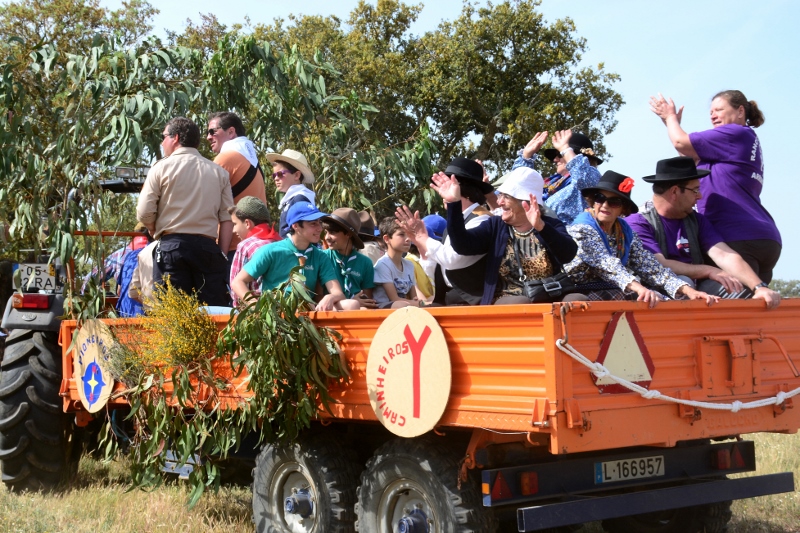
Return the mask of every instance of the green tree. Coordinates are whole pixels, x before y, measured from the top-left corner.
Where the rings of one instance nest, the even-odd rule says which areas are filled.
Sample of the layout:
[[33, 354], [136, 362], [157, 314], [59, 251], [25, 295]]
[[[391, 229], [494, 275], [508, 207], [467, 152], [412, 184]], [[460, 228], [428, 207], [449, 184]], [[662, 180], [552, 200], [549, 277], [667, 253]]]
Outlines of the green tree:
[[[13, 254], [20, 249], [37, 249], [42, 241], [44, 226], [36, 218], [64, 204], [66, 192], [45, 191], [51, 184], [72, 182], [75, 176], [100, 172], [104, 161], [94, 150], [102, 138], [93, 120], [103, 120], [104, 114], [82, 113], [76, 123], [75, 109], [68, 108], [68, 102], [79, 107], [84, 103], [64, 85], [51, 81], [63, 75], [74, 76], [76, 72], [72, 57], [89, 54], [93, 47], [104, 40], [115, 42], [118, 47], [138, 46], [152, 29], [149, 23], [157, 11], [144, 0], [124, 1], [122, 9], [110, 10], [101, 7], [97, 0], [21, 0], [0, 6], [0, 57], [4, 57], [3, 78], [6, 84], [3, 105], [6, 111], [3, 134], [3, 184], [21, 185], [18, 180], [21, 173], [32, 175], [42, 170], [38, 158], [51, 158], [55, 152], [79, 145], [82, 149], [70, 161], [54, 162], [40, 178], [43, 182], [41, 190], [4, 191], [6, 201], [0, 210], [0, 226], [11, 226], [11, 241], [5, 252]], [[120, 226], [124, 219], [116, 214], [130, 212], [124, 208], [125, 199], [107, 196], [100, 206], [105, 206], [107, 229], [133, 229]], [[16, 213], [20, 197], [31, 203], [34, 212]], [[58, 127], [71, 128], [71, 135], [66, 136]], [[33, 66], [44, 66], [47, 73], [41, 71]], [[31, 63], [32, 55], [38, 58]]]
[[[426, 182], [430, 172], [430, 147], [423, 135], [401, 146], [387, 146], [370, 131], [368, 117], [376, 109], [361, 102], [355, 94], [328, 95], [326, 80], [337, 76], [331, 64], [307, 62], [296, 50], [286, 54], [250, 37], [225, 36], [207, 61], [199, 49], [158, 47], [153, 40], [135, 48], [124, 49], [112, 42], [102, 42], [88, 51], [87, 55], [63, 54], [50, 44], [33, 53], [27, 65], [13, 62], [0, 63], [0, 141], [0, 181], [0, 219], [9, 222], [12, 239], [43, 242], [51, 252], [65, 262], [75, 255], [75, 231], [93, 223], [102, 228], [107, 197], [100, 194], [96, 178], [116, 165], [147, 165], [158, 152], [163, 125], [171, 116], [186, 115], [202, 124], [211, 111], [231, 107], [254, 119], [250, 136], [262, 150], [295, 147], [306, 152], [318, 176], [319, 199], [325, 209], [345, 205], [368, 205], [363, 183], [375, 183], [388, 190], [395, 187], [407, 196], [429, 197]], [[40, 118], [30, 113], [39, 95], [18, 80], [22, 78], [40, 86], [48, 85], [59, 97], [46, 131], [39, 123]], [[71, 189], [77, 189], [83, 198], [80, 206], [67, 195]], [[81, 311], [93, 316], [101, 309], [98, 302]]]
[[789, 280], [775, 279], [770, 283], [770, 288], [781, 294], [782, 297], [786, 298], [791, 297], [793, 298], [800, 297], [800, 280]]
[[624, 101], [612, 86], [620, 79], [601, 64], [591, 68], [580, 64], [588, 43], [577, 35], [574, 23], [569, 18], [548, 24], [537, 10], [539, 0], [506, 1], [481, 7], [466, 2], [457, 20], [442, 22], [436, 30], [417, 37], [409, 31], [421, 8], [394, 0], [380, 0], [374, 6], [363, 1], [353, 10], [345, 26], [337, 17], [297, 16], [268, 25], [255, 25], [254, 34], [281, 47], [296, 46], [307, 55], [316, 49], [342, 72], [342, 83], [381, 110], [372, 125], [389, 143], [408, 138], [424, 124], [430, 127], [439, 165], [444, 165], [453, 155], [465, 155], [491, 161], [489, 165], [502, 171], [509, 169], [518, 149], [537, 131], [576, 128], [593, 137], [598, 153], [604, 153], [602, 138], [616, 127], [615, 114]]

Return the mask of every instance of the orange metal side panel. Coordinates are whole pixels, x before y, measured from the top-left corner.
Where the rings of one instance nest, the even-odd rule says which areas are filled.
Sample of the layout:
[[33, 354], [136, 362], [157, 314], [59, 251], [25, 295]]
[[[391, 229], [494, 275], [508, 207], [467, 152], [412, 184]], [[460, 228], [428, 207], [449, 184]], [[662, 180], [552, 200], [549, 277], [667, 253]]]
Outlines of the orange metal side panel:
[[[774, 341], [753, 339], [770, 334], [778, 338], [796, 365], [800, 365], [800, 300], [784, 300], [778, 309], [768, 312], [759, 301], [725, 301], [710, 309], [701, 302], [669, 302], [649, 311], [636, 303], [593, 303], [589, 310], [570, 313], [566, 321], [570, 344], [590, 360], [595, 360], [612, 315], [619, 311], [632, 311], [636, 322], [655, 365], [651, 388], [669, 396], [719, 403], [748, 402], [800, 387], [800, 383]], [[600, 394], [591, 377], [590, 370], [559, 351], [565, 366], [561, 382], [562, 399], [571, 398], [577, 403], [589, 427], [568, 431], [566, 416], [559, 414], [551, 444], [553, 453], [565, 453], [639, 445], [670, 446], [680, 440], [714, 437], [761, 431], [795, 432], [800, 427], [800, 408], [791, 408], [776, 416], [771, 406], [736, 413], [701, 408], [695, 417], [681, 417], [677, 405], [655, 400], [647, 400], [635, 393]], [[747, 380], [747, 386], [726, 387], [732, 368], [731, 350], [726, 339], [754, 338], [740, 343], [745, 349], [751, 374], [740, 373], [740, 384]]]
[[[566, 453], [644, 445], [670, 446], [679, 441], [761, 431], [795, 432], [800, 426], [800, 408], [790, 408], [777, 415], [771, 406], [737, 413], [701, 409], [699, 413], [660, 401], [644, 399], [634, 393], [600, 393], [588, 369], [557, 349], [555, 341], [563, 336], [560, 305], [543, 305], [430, 308], [445, 333], [452, 364], [451, 397], [439, 425], [519, 432], [522, 440], [528, 432], [549, 433], [551, 453]], [[760, 399], [800, 387], [800, 377], [796, 377], [778, 346], [768, 336], [778, 339], [796, 365], [800, 368], [800, 300], [784, 300], [778, 310], [766, 311], [758, 301], [724, 301], [709, 310], [702, 302], [664, 302], [654, 310], [635, 302], [592, 302], [586, 310], [573, 310], [566, 315], [566, 331], [571, 345], [594, 362], [614, 312], [631, 311], [655, 365], [651, 387], [671, 396], [724, 403]], [[342, 347], [351, 370], [352, 381], [331, 391], [338, 402], [334, 409], [335, 418], [372, 422], [376, 420], [369, 403], [365, 379], [367, 355], [375, 332], [390, 311], [312, 313], [315, 323], [337, 329], [344, 337]], [[68, 347], [76, 322], [66, 320], [62, 325], [66, 377], [61, 389], [66, 410], [80, 409]], [[241, 399], [242, 376], [233, 382], [240, 387], [223, 399], [231, 406]], [[221, 330], [228, 317], [214, 317]], [[227, 364], [222, 360], [217, 368], [223, 373]]]

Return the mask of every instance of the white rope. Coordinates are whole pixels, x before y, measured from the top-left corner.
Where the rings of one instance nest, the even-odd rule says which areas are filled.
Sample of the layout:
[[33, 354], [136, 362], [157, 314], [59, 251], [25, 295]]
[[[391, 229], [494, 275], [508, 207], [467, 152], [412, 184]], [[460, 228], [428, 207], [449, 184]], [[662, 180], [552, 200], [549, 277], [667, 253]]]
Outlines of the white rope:
[[639, 394], [644, 398], [650, 400], [660, 400], [700, 408], [720, 410], [728, 410], [735, 413], [743, 409], [753, 409], [771, 405], [781, 405], [785, 400], [800, 394], [800, 387], [788, 392], [779, 391], [774, 397], [743, 403], [737, 400], [730, 403], [714, 403], [681, 399], [667, 396], [656, 390], [650, 390], [610, 373], [601, 363], [591, 361], [562, 339], [558, 339], [555, 344], [562, 351], [591, 370], [592, 374], [599, 379], [606, 378], [630, 390]]

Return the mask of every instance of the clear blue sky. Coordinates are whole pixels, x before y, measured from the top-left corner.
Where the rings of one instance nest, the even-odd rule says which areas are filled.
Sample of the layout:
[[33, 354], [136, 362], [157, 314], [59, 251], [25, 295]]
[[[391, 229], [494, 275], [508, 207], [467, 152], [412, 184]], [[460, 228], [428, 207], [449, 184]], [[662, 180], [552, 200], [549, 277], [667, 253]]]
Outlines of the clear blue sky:
[[[649, 198], [650, 189], [639, 177], [655, 173], [655, 161], [675, 155], [661, 121], [649, 111], [648, 97], [660, 91], [685, 107], [682, 126], [689, 132], [710, 128], [708, 116], [711, 95], [723, 89], [737, 89], [758, 102], [767, 120], [757, 131], [763, 147], [765, 169], [762, 201], [776, 220], [783, 237], [784, 251], [776, 269], [776, 278], [800, 279], [800, 230], [793, 229], [791, 216], [800, 173], [794, 160], [800, 137], [794, 129], [798, 123], [797, 97], [790, 96], [800, 81], [800, 33], [796, 27], [800, 17], [800, 3], [792, 0], [728, 1], [690, 1], [650, 2], [639, 0], [543, 0], [540, 9], [549, 21], [568, 16], [575, 20], [578, 35], [585, 37], [589, 48], [583, 59], [589, 64], [604, 63], [607, 70], [621, 75], [621, 82], [614, 86], [626, 102], [617, 115], [618, 127], [605, 141], [611, 155], [600, 168], [602, 172], [611, 169], [638, 179], [633, 195], [638, 204]], [[188, 3], [171, 1], [153, 2], [161, 11], [154, 24], [158, 34], [165, 28], [182, 31], [187, 17], [199, 22], [199, 13], [214, 13], [223, 24], [241, 22], [248, 15], [253, 23], [269, 22], [276, 17], [286, 18], [290, 14], [334, 14], [346, 21], [357, 0], [287, 2], [230, 0], [226, 1], [194, 0]], [[411, 33], [420, 34], [434, 29], [442, 19], [452, 20], [461, 13], [461, 0], [428, 1]], [[119, 7], [120, 0], [102, 0], [107, 7]]]

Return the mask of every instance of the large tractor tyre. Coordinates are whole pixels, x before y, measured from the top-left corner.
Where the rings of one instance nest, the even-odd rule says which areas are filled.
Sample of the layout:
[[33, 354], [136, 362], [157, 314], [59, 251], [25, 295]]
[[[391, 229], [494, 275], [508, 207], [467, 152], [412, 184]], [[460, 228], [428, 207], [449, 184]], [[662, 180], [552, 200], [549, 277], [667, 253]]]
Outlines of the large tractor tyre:
[[603, 528], [610, 533], [628, 533], [632, 532], [651, 533], [724, 533], [732, 516], [731, 507], [732, 501], [726, 501], [718, 503], [677, 509], [606, 520], [602, 522]]
[[362, 474], [356, 509], [358, 531], [362, 533], [390, 533], [396, 531], [411, 533], [490, 533], [498, 531], [498, 523], [493, 513], [482, 506], [482, 500], [477, 483], [470, 481], [458, 484], [459, 454], [428, 437], [412, 439], [396, 439], [388, 442], [378, 449]]
[[291, 446], [265, 446], [257, 458], [253, 476], [253, 519], [258, 533], [353, 533], [354, 529], [355, 488], [357, 484], [359, 468], [354, 452], [331, 438], [324, 439], [320, 436], [304, 439]]
[[6, 349], [0, 369], [0, 468], [2, 472], [2, 482], [12, 491], [30, 491], [51, 490], [77, 473], [77, 464], [80, 457], [72, 447], [74, 431], [71, 417], [62, 411], [59, 393], [62, 373], [60, 351], [56, 342], [55, 333], [26, 330], [12, 330], [6, 340]]

